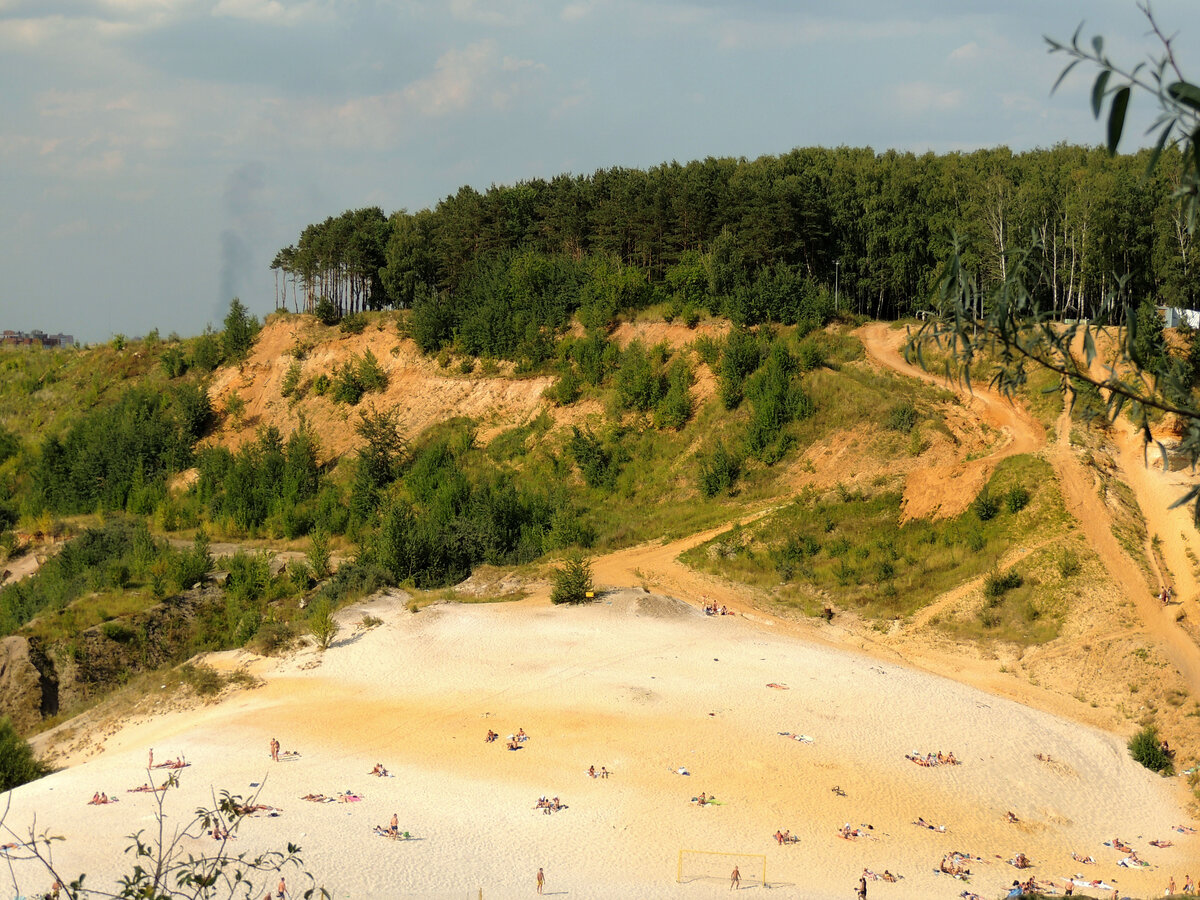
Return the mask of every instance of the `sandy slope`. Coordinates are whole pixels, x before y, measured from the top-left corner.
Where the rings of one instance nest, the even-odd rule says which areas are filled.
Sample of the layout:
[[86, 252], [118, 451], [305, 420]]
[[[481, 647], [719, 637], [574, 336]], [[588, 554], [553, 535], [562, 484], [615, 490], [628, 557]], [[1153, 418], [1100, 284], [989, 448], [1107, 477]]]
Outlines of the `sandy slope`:
[[[7, 824], [23, 831], [33, 818], [67, 837], [54, 854], [63, 869], [101, 880], [116, 873], [126, 832], [152, 824], [152, 798], [123, 790], [143, 781], [147, 747], [193, 760], [168, 804], [172, 825], [219, 789], [242, 791], [267, 777], [261, 800], [284, 810], [280, 817], [246, 820], [237, 850], [249, 850], [299, 842], [317, 879], [355, 897], [463, 897], [482, 886], [485, 898], [530, 896], [536, 867], [545, 866], [550, 893], [582, 898], [724, 897], [728, 882], [714, 878], [675, 883], [677, 853], [682, 847], [766, 854], [769, 881], [787, 896], [845, 898], [864, 866], [904, 874], [900, 884], [872, 883], [871, 897], [956, 897], [965, 885], [931, 871], [948, 849], [981, 855], [970, 889], [995, 897], [1018, 873], [999, 859], [1023, 850], [1041, 879], [1085, 870], [1135, 895], [1159, 894], [1168, 875], [1200, 870], [1200, 839], [1170, 831], [1184, 816], [1181, 782], [1157, 778], [1134, 764], [1117, 738], [932, 675], [805, 642], [742, 616], [706, 617], [688, 604], [630, 589], [583, 608], [553, 608], [541, 599], [501, 605], [433, 606], [414, 616], [392, 599], [366, 605], [385, 624], [363, 634], [348, 630], [318, 667], [314, 650], [278, 663], [255, 663], [267, 684], [208, 707], [133, 723], [112, 738], [103, 755], [16, 791]], [[1101, 845], [1118, 834], [1156, 867], [1145, 872], [1116, 868], [1118, 853]], [[926, 770], [905, 760], [906, 751], [955, 750], [965, 764]], [[363, 803], [315, 805], [297, 800], [302, 793], [350, 790], [365, 794]], [[532, 739], [517, 753], [481, 740], [489, 726], [505, 736], [523, 726]], [[420, 840], [396, 844], [370, 834], [393, 814]], [[304, 754], [297, 762], [270, 764], [265, 748], [272, 735]], [[549, 817], [531, 808], [540, 794], [559, 795], [569, 808]], [[19, 862], [14, 871], [30, 889], [45, 887], [45, 877]], [[874, 827], [854, 843], [835, 835], [844, 822]], [[97, 788], [123, 798], [109, 808], [84, 805]], [[779, 848], [770, 837], [778, 827], [800, 835], [799, 846]], [[918, 816], [949, 827], [943, 835], [909, 824]], [[703, 790], [723, 803], [702, 809], [688, 801]], [[380, 760], [397, 776], [380, 780], [364, 774]], [[1095, 856], [1100, 865], [1083, 867], [1070, 859], [1071, 849]], [[589, 763], [612, 770], [608, 781], [586, 777]], [[1177, 846], [1160, 850], [1147, 845], [1150, 838], [1174, 838]], [[813, 744], [798, 743], [777, 732], [810, 734]], [[362, 616], [362, 607], [343, 612], [348, 624]], [[1004, 822], [1005, 810], [1017, 812], [1021, 825]]]

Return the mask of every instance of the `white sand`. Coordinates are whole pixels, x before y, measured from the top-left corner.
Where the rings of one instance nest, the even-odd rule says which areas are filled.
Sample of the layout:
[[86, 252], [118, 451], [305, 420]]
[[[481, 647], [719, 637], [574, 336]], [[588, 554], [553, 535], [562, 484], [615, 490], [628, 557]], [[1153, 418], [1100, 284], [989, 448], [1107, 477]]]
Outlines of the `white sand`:
[[[509, 897], [532, 896], [536, 868], [546, 870], [547, 894], [578, 898], [727, 897], [728, 878], [675, 881], [680, 848], [765, 853], [768, 881], [787, 896], [848, 899], [864, 866], [903, 874], [899, 884], [870, 883], [870, 898], [956, 897], [966, 888], [992, 898], [1022, 875], [1046, 880], [1081, 872], [1119, 886], [1123, 895], [1160, 896], [1169, 875], [1200, 874], [1200, 838], [1171, 830], [1187, 820], [1182, 779], [1160, 779], [1131, 761], [1121, 739], [930, 675], [804, 642], [736, 616], [709, 618], [684, 604], [629, 592], [587, 608], [553, 608], [538, 600], [506, 605], [436, 606], [413, 615], [386, 599], [342, 614], [351, 623], [367, 608], [386, 624], [356, 636], [347, 629], [319, 667], [304, 669], [316, 652], [258, 666], [268, 684], [213, 705], [128, 726], [109, 740], [105, 754], [15, 791], [7, 824], [22, 833], [33, 819], [67, 838], [54, 852], [62, 869], [100, 883], [126, 868], [124, 834], [153, 825], [153, 796], [124, 792], [144, 780], [147, 747], [161, 759], [183, 753], [193, 762], [166, 801], [173, 826], [220, 789], [246, 793], [266, 776], [261, 801], [284, 809], [281, 817], [246, 819], [235, 846], [239, 852], [301, 844], [307, 868], [339, 897]], [[982, 856], [969, 885], [932, 872], [949, 849]], [[1131, 843], [1155, 868], [1131, 872], [1115, 865], [1121, 854], [1100, 844], [1116, 835]], [[905, 760], [906, 751], [954, 750], [964, 765], [926, 769]], [[299, 795], [352, 789], [366, 796], [361, 804], [309, 804]], [[418, 841], [391, 842], [370, 833], [394, 813]], [[273, 764], [266, 755], [271, 736], [304, 754], [299, 761]], [[47, 877], [21, 862], [15, 869], [26, 892], [47, 888]], [[845, 822], [874, 825], [870, 837], [847, 843], [834, 833]], [[558, 795], [569, 808], [548, 817], [532, 808], [540, 794]], [[503, 739], [521, 726], [531, 735], [521, 751], [506, 751]], [[778, 827], [801, 836], [799, 845], [779, 848], [771, 837]], [[1022, 850], [1035, 866], [1022, 874], [1002, 861]], [[118, 805], [86, 806], [95, 789], [121, 796]], [[942, 835], [910, 824], [918, 815], [949, 828]], [[688, 801], [703, 790], [723, 803], [702, 809]], [[1093, 855], [1100, 864], [1084, 867], [1070, 859], [1071, 850]], [[394, 779], [367, 776], [375, 761], [390, 768]], [[586, 776], [590, 763], [614, 773], [606, 781]], [[814, 736], [811, 745], [780, 737], [784, 730]], [[1171, 849], [1149, 847], [1151, 838], [1174, 840]], [[1005, 810], [1015, 811], [1022, 824], [1007, 824]], [[502, 741], [484, 744], [489, 726]], [[11, 886], [0, 869], [0, 896]]]

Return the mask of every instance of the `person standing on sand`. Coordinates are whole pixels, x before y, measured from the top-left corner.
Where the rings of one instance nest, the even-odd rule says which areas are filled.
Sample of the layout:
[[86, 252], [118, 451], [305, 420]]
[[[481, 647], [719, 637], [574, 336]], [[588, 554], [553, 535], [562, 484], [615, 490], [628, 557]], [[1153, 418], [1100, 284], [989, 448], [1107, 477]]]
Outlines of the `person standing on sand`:
[[148, 757], [148, 768], [154, 768], [153, 758], [154, 758], [153, 752], [153, 748], [150, 747]]
[[1164, 896], [1171, 896], [1175, 895], [1176, 891], [1176, 887], [1173, 875], [1169, 877], [1168, 886], [1165, 892]]
[[276, 896], [279, 900], [283, 900], [287, 895], [287, 888], [285, 879], [282, 875], [277, 888]]
[[545, 879], [543, 868], [539, 867], [536, 878], [536, 888], [537, 894], [541, 895], [544, 891]]
[[867, 894], [867, 886], [865, 874], [860, 876], [858, 888], [858, 896], [859, 900], [866, 900]]
[[738, 889], [740, 890], [740, 874], [739, 869], [735, 864], [731, 874], [731, 890]]

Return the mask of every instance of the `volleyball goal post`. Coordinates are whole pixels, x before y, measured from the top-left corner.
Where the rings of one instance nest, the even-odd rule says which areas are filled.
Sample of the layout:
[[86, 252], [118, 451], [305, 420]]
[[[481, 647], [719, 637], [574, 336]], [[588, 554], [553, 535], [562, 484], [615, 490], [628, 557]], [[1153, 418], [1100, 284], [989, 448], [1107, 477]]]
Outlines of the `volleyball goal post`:
[[766, 887], [766, 866], [767, 858], [765, 854], [685, 849], [679, 851], [677, 870], [677, 883], [683, 883], [701, 879], [730, 879], [733, 868], [737, 867], [741, 880], [748, 883], [757, 883]]

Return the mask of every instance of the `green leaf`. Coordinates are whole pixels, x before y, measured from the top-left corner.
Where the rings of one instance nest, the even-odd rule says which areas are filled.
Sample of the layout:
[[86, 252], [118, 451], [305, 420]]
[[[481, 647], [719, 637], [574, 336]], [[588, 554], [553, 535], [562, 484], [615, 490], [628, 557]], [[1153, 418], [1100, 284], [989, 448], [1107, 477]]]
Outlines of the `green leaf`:
[[1150, 156], [1145, 171], [1145, 176], [1149, 177], [1153, 172], [1156, 167], [1171, 131], [1171, 124], [1169, 123], [1163, 127]]
[[1094, 84], [1092, 94], [1092, 105], [1094, 117], [1098, 119], [1102, 109], [1106, 86], [1111, 74], [1111, 70], [1103, 70], [1097, 77]]
[[1125, 117], [1130, 97], [1130, 89], [1127, 85], [1115, 91], [1111, 107], [1108, 122], [1108, 151], [1110, 155], [1114, 155], [1123, 132]]
[[1080, 61], [1078, 58], [1066, 66], [1060, 74], [1053, 86], [1051, 92], [1053, 94], [1063, 81]]
[[1090, 326], [1085, 326], [1083, 339], [1085, 356], [1087, 367], [1090, 369], [1095, 359], [1097, 351]]
[[1167, 93], [1175, 100], [1195, 110], [1200, 111], [1200, 86], [1185, 82], [1175, 82], [1167, 86]]
[[1092, 45], [1097, 56], [1103, 55], [1103, 37], [1100, 35], [1095, 35], [1092, 40]]

